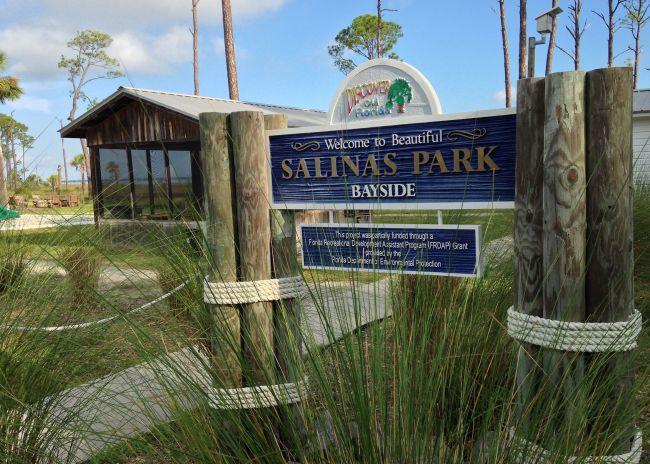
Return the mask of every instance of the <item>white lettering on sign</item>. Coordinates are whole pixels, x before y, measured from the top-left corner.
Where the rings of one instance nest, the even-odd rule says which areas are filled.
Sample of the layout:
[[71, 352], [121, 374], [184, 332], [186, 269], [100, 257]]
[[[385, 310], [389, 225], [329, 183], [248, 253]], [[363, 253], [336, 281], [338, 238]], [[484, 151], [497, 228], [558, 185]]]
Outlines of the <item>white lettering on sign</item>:
[[352, 185], [351, 188], [352, 198], [391, 198], [414, 197], [416, 196], [416, 188], [415, 183], [400, 184], [396, 183], [394, 184], [379, 184], [357, 185]]

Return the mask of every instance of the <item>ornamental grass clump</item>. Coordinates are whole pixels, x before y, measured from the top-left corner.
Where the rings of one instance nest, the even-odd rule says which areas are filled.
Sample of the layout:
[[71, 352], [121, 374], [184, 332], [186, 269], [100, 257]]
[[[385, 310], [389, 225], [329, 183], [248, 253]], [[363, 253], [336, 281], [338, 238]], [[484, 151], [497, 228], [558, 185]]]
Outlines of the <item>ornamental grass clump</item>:
[[73, 305], [80, 305], [97, 301], [97, 295], [101, 270], [101, 255], [93, 247], [78, 247], [65, 251], [61, 259], [61, 263], [67, 274], [68, 278], [68, 287], [70, 300]]
[[23, 253], [7, 255], [0, 258], [0, 295], [4, 294], [10, 289], [16, 286], [25, 273], [26, 267], [25, 259]]

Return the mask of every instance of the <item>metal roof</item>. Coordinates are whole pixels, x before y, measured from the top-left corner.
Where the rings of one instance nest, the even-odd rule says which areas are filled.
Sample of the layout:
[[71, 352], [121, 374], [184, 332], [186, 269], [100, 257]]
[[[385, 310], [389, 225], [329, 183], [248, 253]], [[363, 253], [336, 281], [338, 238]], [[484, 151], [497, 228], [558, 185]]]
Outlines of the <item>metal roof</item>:
[[247, 102], [184, 94], [126, 87], [119, 87], [118, 90], [94, 107], [60, 130], [61, 136], [65, 138], [84, 138], [86, 129], [123, 105], [124, 100], [136, 100], [150, 103], [180, 114], [198, 122], [199, 114], [203, 112], [209, 112], [230, 113], [236, 111], [261, 111], [265, 114], [287, 114], [289, 127], [298, 127], [320, 125], [325, 123], [326, 115], [323, 111]]
[[650, 113], [650, 89], [640, 89], [634, 91], [633, 98], [633, 114], [646, 113]]

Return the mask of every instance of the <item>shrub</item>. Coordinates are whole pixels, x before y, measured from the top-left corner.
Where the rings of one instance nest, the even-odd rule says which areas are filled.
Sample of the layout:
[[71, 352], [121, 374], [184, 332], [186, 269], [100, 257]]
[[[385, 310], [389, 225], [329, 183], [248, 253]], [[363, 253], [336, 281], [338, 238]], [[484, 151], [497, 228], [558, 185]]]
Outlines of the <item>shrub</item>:
[[79, 247], [71, 250], [64, 254], [61, 260], [63, 266], [67, 272], [68, 276], [69, 293], [71, 301], [74, 305], [80, 305], [84, 303], [95, 301], [98, 287], [101, 270], [100, 266], [101, 260], [99, 255], [94, 249], [87, 247]]

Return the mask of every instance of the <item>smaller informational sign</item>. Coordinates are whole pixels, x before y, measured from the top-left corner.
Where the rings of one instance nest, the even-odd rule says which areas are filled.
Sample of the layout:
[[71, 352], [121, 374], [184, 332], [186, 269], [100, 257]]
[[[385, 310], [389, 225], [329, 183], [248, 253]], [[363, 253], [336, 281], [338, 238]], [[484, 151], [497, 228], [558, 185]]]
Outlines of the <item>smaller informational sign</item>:
[[405, 225], [383, 224], [300, 224], [300, 236], [302, 247], [302, 266], [307, 269], [353, 270], [464, 277], [482, 277], [481, 247], [480, 238], [481, 229], [479, 225]]

